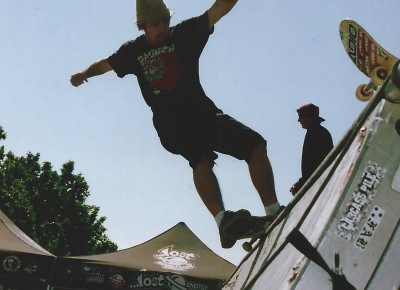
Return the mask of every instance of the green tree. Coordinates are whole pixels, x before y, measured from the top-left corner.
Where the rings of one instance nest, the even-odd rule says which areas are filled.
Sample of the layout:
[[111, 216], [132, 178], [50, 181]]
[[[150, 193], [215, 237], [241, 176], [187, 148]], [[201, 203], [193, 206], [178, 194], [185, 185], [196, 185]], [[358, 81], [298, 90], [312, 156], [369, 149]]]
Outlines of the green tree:
[[[54, 171], [50, 162], [40, 162], [40, 154], [27, 153], [27, 155], [19, 157], [10, 152], [5, 153], [4, 146], [0, 146], [0, 208], [18, 227], [37, 243], [52, 253], [59, 256], [98, 254], [117, 250], [117, 245], [109, 240], [105, 233], [106, 229], [103, 224], [107, 218], [98, 216], [100, 207], [86, 204], [89, 193], [89, 187], [82, 174], [74, 174], [74, 162], [70, 161], [63, 164], [60, 173]], [[6, 134], [0, 125], [0, 140], [5, 140]]]

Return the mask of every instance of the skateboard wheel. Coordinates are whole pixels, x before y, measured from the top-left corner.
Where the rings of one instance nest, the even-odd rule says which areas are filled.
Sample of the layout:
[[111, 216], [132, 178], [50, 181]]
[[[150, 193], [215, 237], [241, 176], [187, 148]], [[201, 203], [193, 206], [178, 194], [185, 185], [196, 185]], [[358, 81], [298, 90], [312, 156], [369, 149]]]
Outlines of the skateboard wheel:
[[388, 72], [386, 68], [382, 66], [378, 66], [372, 70], [371, 77], [371, 81], [375, 84], [379, 84], [383, 83], [383, 81], [387, 78], [388, 74]]
[[369, 101], [373, 95], [373, 90], [366, 90], [367, 85], [366, 84], [362, 84], [357, 88], [356, 92], [356, 96], [358, 100], [365, 102], [365, 101]]
[[247, 252], [251, 252], [252, 250], [252, 245], [248, 242], [244, 242], [242, 246], [245, 251]]

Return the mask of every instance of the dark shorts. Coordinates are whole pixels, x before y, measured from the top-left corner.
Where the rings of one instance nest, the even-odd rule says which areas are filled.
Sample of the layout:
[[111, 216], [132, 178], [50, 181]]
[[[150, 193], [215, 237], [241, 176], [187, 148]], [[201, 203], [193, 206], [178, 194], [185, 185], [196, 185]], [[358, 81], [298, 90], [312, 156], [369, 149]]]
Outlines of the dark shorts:
[[249, 161], [251, 154], [255, 148], [262, 144], [266, 145], [265, 139], [258, 133], [226, 114], [219, 113], [208, 117], [192, 115], [188, 118], [176, 118], [173, 120], [163, 120], [155, 124], [161, 143], [165, 149], [174, 154], [179, 154], [189, 161], [190, 166], [194, 169], [201, 158], [207, 153], [214, 161], [218, 157], [215, 152], [226, 154], [241, 160]]

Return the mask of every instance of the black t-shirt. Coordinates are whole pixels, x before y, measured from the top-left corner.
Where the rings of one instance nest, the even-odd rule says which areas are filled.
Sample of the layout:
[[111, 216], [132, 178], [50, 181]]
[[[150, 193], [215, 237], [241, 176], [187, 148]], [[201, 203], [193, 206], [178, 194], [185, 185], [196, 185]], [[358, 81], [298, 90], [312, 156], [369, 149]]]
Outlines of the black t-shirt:
[[329, 153], [333, 147], [333, 143], [331, 135], [329, 131], [324, 127], [319, 124], [315, 125], [308, 129], [304, 140], [302, 156], [302, 177], [305, 179], [304, 182], [309, 178], [322, 162]]
[[118, 76], [122, 78], [128, 74], [136, 75], [144, 99], [156, 115], [169, 118], [183, 112], [187, 113], [192, 110], [204, 110], [210, 112], [215, 112], [219, 111], [214, 104], [206, 95], [200, 83], [199, 74], [199, 59], [204, 47], [208, 40], [209, 36], [212, 32], [209, 28], [209, 22], [207, 13], [200, 16], [186, 20], [175, 26], [170, 28], [168, 40], [162, 47], [155, 47], [148, 43], [144, 35], [125, 43], [113, 54], [108, 59], [109, 63]]

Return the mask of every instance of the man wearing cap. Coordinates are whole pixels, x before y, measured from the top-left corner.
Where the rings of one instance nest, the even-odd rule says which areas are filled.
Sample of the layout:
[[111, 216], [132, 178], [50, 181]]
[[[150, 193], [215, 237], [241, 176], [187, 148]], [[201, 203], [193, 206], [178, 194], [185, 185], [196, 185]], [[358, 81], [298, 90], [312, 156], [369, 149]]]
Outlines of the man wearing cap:
[[302, 127], [307, 130], [305, 137], [303, 146], [301, 167], [302, 175], [300, 179], [293, 185], [290, 191], [294, 196], [318, 167], [334, 146], [330, 132], [320, 124], [326, 120], [319, 116], [319, 107], [311, 103], [302, 106], [297, 110], [298, 116], [298, 120]]
[[218, 152], [230, 155], [240, 160], [245, 160], [248, 164], [252, 181], [259, 194], [267, 215], [275, 215], [281, 207], [276, 196], [272, 169], [267, 155], [265, 138], [221, 111], [204, 92], [199, 79], [199, 58], [216, 23], [233, 8], [238, 0], [216, 0], [204, 14], [184, 21], [172, 27], [169, 26], [172, 13], [162, 0], [136, 0], [137, 17], [136, 23], [139, 30], [143, 30], [145, 34], [123, 44], [117, 51], [107, 58], [95, 62], [86, 69], [71, 76], [71, 84], [76, 87], [86, 82], [88, 78], [106, 73], [112, 70], [121, 78], [129, 74], [136, 75], [144, 100], [153, 112], [153, 123], [163, 147], [169, 152], [183, 156], [192, 168], [195, 186], [206, 207], [214, 217], [219, 228], [222, 247], [229, 248], [235, 244], [237, 238], [224, 230], [229, 225], [231, 229], [239, 217], [251, 215], [247, 210], [225, 211], [218, 182], [212, 168]]

